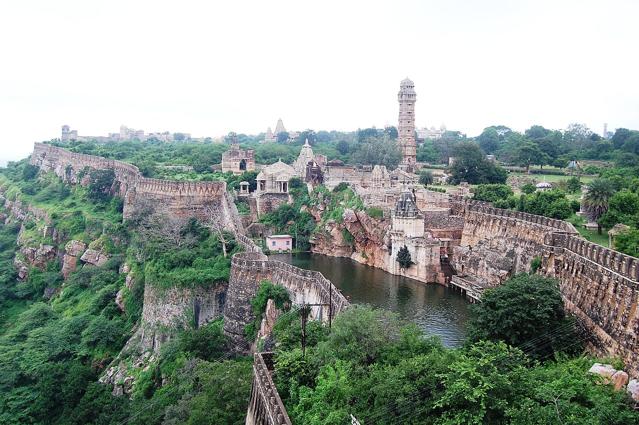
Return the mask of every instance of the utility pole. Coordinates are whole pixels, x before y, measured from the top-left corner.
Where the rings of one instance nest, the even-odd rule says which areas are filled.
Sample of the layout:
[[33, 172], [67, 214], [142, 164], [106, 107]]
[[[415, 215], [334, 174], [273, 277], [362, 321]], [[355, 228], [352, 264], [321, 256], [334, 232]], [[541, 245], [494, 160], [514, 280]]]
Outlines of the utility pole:
[[303, 353], [303, 357], [305, 357], [306, 339], [306, 324], [312, 307], [318, 306], [320, 307], [329, 306], [329, 328], [330, 330], [331, 313], [332, 307], [331, 309], [331, 304], [320, 303], [316, 303], [312, 304], [303, 303], [300, 310], [301, 318], [301, 344]]

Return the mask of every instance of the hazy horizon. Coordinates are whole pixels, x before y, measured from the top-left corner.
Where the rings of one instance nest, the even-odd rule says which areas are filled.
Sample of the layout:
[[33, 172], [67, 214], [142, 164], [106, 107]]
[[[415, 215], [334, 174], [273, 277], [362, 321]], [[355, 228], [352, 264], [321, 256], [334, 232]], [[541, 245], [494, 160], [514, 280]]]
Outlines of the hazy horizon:
[[633, 23], [639, 13], [639, 1], [473, 1], [326, 2], [307, 4], [289, 1], [212, 4], [205, 2], [120, 1], [100, 2], [34, 0], [0, 5], [0, 36], [12, 42], [0, 46], [6, 65], [0, 71], [0, 112], [4, 119], [0, 161], [27, 157], [34, 142], [59, 137], [61, 125], [68, 124], [81, 135], [98, 136], [118, 131], [120, 124], [147, 131], [189, 132], [195, 137], [217, 137], [232, 131], [256, 135], [282, 118], [288, 130], [352, 130], [374, 126], [396, 125], [399, 81], [408, 76], [414, 81], [417, 93], [416, 122], [418, 127], [442, 125], [475, 137], [485, 126], [501, 124], [521, 131], [535, 124], [563, 130], [571, 123], [584, 123], [600, 135], [605, 121], [611, 131], [618, 127], [639, 128], [639, 88], [634, 73], [639, 60], [634, 54], [639, 28]]

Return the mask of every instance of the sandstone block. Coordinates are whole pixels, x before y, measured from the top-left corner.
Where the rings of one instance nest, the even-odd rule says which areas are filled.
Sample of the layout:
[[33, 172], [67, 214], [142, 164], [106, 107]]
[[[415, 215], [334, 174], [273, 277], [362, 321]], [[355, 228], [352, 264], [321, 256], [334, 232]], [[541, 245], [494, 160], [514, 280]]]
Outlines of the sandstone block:
[[589, 373], [595, 374], [601, 376], [604, 382], [608, 383], [612, 382], [613, 374], [614, 376], [617, 371], [615, 368], [608, 364], [594, 363], [592, 367], [589, 369]]
[[98, 266], [102, 266], [109, 260], [109, 256], [99, 251], [92, 249], [87, 249], [81, 257], [81, 260], [86, 263]]
[[68, 278], [70, 274], [76, 270], [77, 266], [78, 257], [67, 254], [66, 253], [63, 257], [62, 271], [61, 271], [64, 278], [64, 280]]
[[65, 246], [65, 252], [70, 255], [73, 256], [77, 257], [82, 255], [86, 249], [87, 246], [84, 242], [76, 240], [70, 240]]
[[625, 387], [628, 383], [629, 377], [627, 373], [624, 371], [620, 370], [616, 372], [612, 376], [611, 380], [615, 390], [620, 390]]
[[116, 295], [115, 302], [119, 309], [123, 312], [125, 312], [125, 308], [123, 295], [123, 291], [121, 288], [117, 293]]
[[627, 391], [634, 401], [639, 402], [639, 380], [635, 379], [631, 379], [633, 380], [630, 380], [627, 386]]

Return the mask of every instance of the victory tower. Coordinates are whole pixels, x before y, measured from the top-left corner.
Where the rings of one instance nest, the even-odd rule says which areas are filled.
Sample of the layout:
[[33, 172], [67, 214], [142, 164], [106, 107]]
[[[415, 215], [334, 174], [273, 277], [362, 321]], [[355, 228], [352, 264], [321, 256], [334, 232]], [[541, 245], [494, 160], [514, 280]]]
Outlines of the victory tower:
[[409, 172], [413, 172], [415, 167], [416, 157], [415, 122], [415, 111], [416, 93], [414, 89], [414, 84], [410, 79], [406, 78], [400, 82], [400, 90], [398, 94], [399, 110], [398, 135], [398, 141], [402, 154], [402, 161], [399, 168]]

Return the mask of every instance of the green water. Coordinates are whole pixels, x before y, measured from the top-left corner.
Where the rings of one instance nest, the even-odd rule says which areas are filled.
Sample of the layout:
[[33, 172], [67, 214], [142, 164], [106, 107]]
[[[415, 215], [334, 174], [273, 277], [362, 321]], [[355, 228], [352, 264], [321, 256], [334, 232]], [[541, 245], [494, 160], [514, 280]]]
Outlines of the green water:
[[292, 264], [300, 268], [319, 271], [336, 285], [351, 302], [363, 303], [397, 312], [401, 317], [414, 322], [428, 333], [438, 335], [446, 346], [452, 347], [461, 345], [465, 337], [465, 325], [469, 315], [469, 303], [459, 293], [438, 284], [427, 284], [400, 276], [396, 276], [379, 269], [363, 265], [347, 258], [337, 258], [316, 254], [303, 253], [299, 254], [281, 254], [271, 255], [270, 258]]

